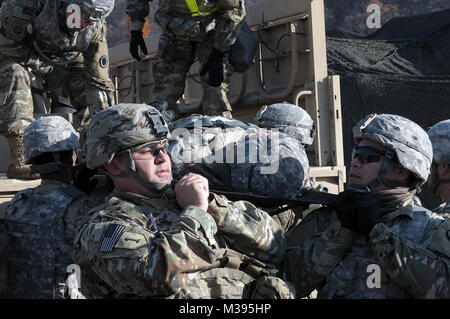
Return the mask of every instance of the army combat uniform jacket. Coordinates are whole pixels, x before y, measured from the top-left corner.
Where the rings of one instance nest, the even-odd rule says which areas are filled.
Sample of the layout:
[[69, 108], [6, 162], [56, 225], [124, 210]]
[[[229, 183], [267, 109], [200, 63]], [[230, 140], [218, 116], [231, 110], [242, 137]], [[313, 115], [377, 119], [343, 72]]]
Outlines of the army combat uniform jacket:
[[282, 267], [283, 278], [295, 284], [298, 297], [306, 296], [316, 288], [320, 298], [450, 298], [449, 288], [450, 278], [450, 223], [449, 219], [438, 215], [412, 203], [382, 216], [382, 222], [375, 225], [371, 232], [368, 241], [362, 236], [342, 226], [335, 212], [329, 208], [322, 208], [313, 212], [303, 219], [295, 231], [297, 244], [290, 244]]
[[86, 126], [89, 117], [112, 104], [112, 92], [114, 88], [109, 76], [109, 66], [108, 49], [106, 39], [106, 21], [93, 24], [79, 32], [70, 33], [66, 28], [64, 19], [60, 17], [59, 1], [41, 0], [32, 1], [26, 0], [4, 0], [0, 10], [0, 69], [5, 78], [0, 76], [0, 114], [3, 121], [0, 125], [2, 135], [14, 122], [21, 121], [30, 122], [33, 117], [33, 105], [28, 68], [38, 77], [45, 79], [44, 85], [46, 90], [54, 90], [62, 86], [65, 94], [69, 97], [72, 104], [78, 110], [74, 118], [74, 127]]
[[[189, 206], [181, 210], [173, 196], [166, 193], [166, 198], [162, 199], [149, 198], [115, 189], [104, 205], [92, 211], [88, 221], [80, 225], [80, 230], [75, 241], [74, 260], [79, 264], [87, 267], [99, 277], [87, 284], [100, 294], [85, 292], [90, 297], [103, 297], [160, 298], [164, 297], [187, 298], [242, 298], [252, 279], [261, 275], [260, 270], [277, 267], [286, 249], [284, 236], [278, 225], [265, 212], [258, 210], [251, 204], [243, 201], [232, 203], [222, 196], [213, 195], [207, 213], [196, 206]], [[183, 289], [192, 282], [194, 291]]]
[[6, 236], [6, 251], [1, 254], [6, 257], [6, 298], [57, 298], [62, 296], [61, 285], [65, 283], [66, 267], [72, 263], [70, 256], [74, 238], [77, 220], [97, 204], [89, 199], [86, 194], [80, 191], [72, 185], [57, 181], [43, 180], [39, 187], [27, 189], [16, 194], [5, 211], [5, 220]]

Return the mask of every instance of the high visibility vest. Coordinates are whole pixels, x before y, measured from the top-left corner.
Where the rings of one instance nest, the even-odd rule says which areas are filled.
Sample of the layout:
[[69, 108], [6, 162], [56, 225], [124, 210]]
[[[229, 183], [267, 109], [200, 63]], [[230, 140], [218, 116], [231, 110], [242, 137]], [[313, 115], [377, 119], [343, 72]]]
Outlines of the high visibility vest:
[[218, 5], [217, 4], [213, 7], [211, 8], [207, 8], [203, 5], [202, 5], [199, 7], [196, 1], [197, 0], [185, 0], [187, 5], [191, 12], [191, 14], [193, 17], [202, 16], [207, 16], [211, 14], [217, 10], [218, 9]]

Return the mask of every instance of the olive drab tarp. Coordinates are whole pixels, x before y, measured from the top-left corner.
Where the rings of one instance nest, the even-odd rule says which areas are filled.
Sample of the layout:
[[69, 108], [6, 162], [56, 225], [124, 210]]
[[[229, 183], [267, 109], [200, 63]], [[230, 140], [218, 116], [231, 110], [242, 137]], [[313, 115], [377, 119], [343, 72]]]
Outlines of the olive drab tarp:
[[[327, 31], [327, 58], [329, 74], [340, 74], [344, 152], [346, 168], [350, 168], [352, 140], [352, 128], [361, 118], [370, 113], [385, 113], [401, 115], [410, 119], [425, 129], [442, 120], [450, 118], [450, 9], [420, 16], [397, 18], [391, 20], [380, 29], [368, 37], [364, 37], [340, 30]], [[424, 191], [419, 195], [427, 208], [434, 208], [438, 203], [424, 185]]]

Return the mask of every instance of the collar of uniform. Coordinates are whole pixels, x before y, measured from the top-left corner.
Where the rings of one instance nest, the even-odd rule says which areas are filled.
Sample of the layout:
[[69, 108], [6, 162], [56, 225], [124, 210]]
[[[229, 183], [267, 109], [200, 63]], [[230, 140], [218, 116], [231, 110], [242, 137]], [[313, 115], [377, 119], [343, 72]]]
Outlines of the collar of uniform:
[[141, 195], [129, 192], [124, 191], [116, 188], [112, 191], [111, 195], [119, 198], [125, 200], [129, 201], [137, 205], [142, 206], [150, 206], [159, 209], [167, 208], [180, 209], [175, 199], [161, 198], [151, 198]]
[[413, 208], [413, 204], [408, 204], [392, 212], [386, 214], [381, 217], [380, 220], [383, 223], [390, 221], [399, 216], [406, 216], [410, 218], [413, 218], [413, 213], [414, 215]]

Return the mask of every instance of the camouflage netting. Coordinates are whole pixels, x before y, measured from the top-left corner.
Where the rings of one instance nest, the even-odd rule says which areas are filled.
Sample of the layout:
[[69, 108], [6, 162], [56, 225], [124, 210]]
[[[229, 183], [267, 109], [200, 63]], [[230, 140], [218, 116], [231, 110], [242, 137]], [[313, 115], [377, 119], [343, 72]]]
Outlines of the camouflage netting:
[[[353, 144], [352, 137], [352, 128], [361, 118], [370, 113], [383, 113], [396, 114], [409, 118], [425, 129], [440, 121], [450, 118], [450, 9], [422, 16], [393, 19], [372, 35], [365, 38], [346, 32], [333, 30], [328, 32], [327, 47], [328, 70], [330, 75], [337, 74], [341, 76], [341, 97], [343, 118], [344, 152], [347, 174], [350, 167], [351, 148]], [[420, 195], [426, 208], [434, 208], [439, 202], [425, 189]]]

